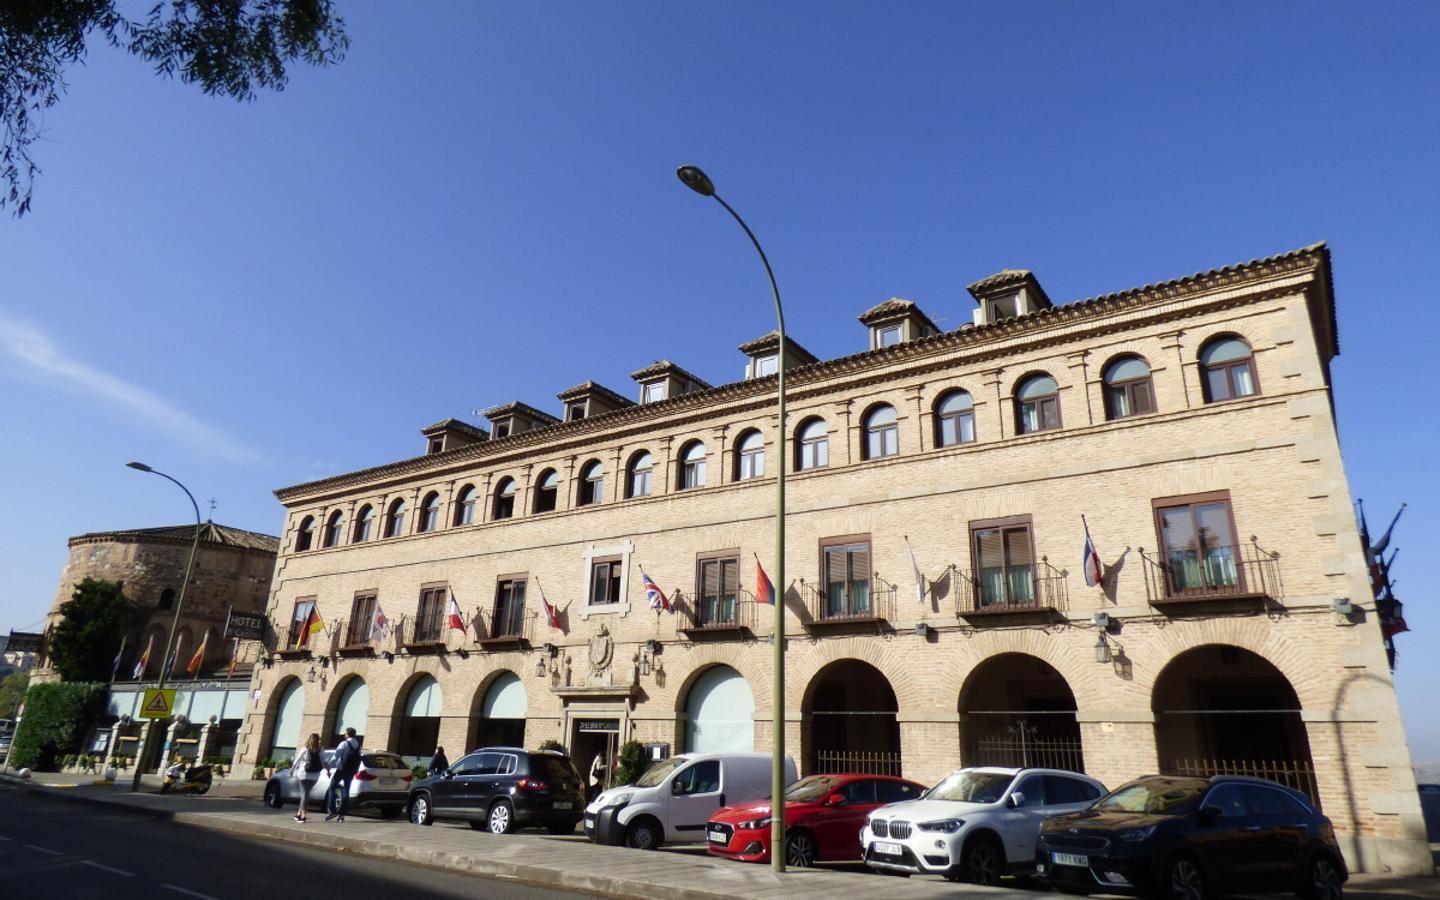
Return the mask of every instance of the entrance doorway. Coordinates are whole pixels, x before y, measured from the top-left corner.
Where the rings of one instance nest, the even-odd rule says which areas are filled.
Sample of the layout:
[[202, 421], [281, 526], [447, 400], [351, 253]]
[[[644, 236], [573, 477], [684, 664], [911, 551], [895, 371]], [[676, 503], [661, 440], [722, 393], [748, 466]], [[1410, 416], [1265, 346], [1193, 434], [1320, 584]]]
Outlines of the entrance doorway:
[[849, 772], [900, 776], [901, 772], [900, 734], [898, 720], [898, 703], [887, 679], [877, 668], [860, 660], [849, 659], [832, 662], [818, 672], [807, 689], [802, 713], [802, 744], [804, 755], [805, 774]]
[[1064, 678], [1050, 665], [1037, 657], [1009, 652], [986, 659], [970, 675], [960, 693], [962, 763], [967, 766], [1043, 767], [1084, 772], [1084, 761], [1074, 696]]
[[[574, 719], [572, 725], [571, 758], [584, 777], [587, 788], [587, 801], [602, 791], [614, 786], [616, 764], [619, 750], [620, 720], [616, 718], [588, 717]], [[602, 770], [596, 772], [597, 760]]]

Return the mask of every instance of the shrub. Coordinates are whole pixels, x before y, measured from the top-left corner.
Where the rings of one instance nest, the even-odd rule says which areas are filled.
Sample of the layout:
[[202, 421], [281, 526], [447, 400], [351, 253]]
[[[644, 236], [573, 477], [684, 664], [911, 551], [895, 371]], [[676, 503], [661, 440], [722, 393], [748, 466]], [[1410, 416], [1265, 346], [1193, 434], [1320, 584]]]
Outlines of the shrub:
[[106, 684], [81, 682], [53, 682], [33, 685], [26, 694], [26, 712], [14, 737], [9, 764], [14, 767], [28, 767], [44, 771], [53, 770], [67, 754], [73, 755], [79, 749], [88, 726], [104, 708], [108, 691]]
[[619, 748], [619, 765], [616, 771], [614, 784], [623, 785], [633, 784], [643, 773], [647, 765], [644, 747], [639, 741], [628, 741]]
[[557, 751], [561, 753], [565, 753], [566, 749], [563, 744], [553, 739], [548, 739], [541, 742], [538, 749], [542, 751]]

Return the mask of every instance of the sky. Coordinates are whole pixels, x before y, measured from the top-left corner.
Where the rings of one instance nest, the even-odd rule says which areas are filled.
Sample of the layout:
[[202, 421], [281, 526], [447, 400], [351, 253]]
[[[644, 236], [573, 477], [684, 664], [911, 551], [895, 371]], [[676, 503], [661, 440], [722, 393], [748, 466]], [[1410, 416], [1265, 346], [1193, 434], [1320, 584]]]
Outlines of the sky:
[[1332, 246], [1342, 354], [1333, 365], [1340, 436], [1353, 495], [1365, 499], [1372, 527], [1409, 501], [1395, 537], [1397, 585], [1412, 632], [1401, 636], [1397, 684], [1415, 759], [1440, 761], [1440, 724], [1430, 687], [1440, 679], [1440, 615], [1422, 566], [1440, 536], [1433, 458], [1437, 261], [1440, 236], [1440, 6], [1432, 3], [985, 3], [338, 2], [353, 42], [346, 61], [330, 70], [296, 69], [287, 90], [242, 105], [154, 75], [144, 64], [98, 43], [45, 121], [32, 214], [0, 220], [0, 486], [11, 513], [0, 518], [0, 630], [35, 628], [53, 601], [70, 534], [185, 522], [192, 512], [177, 488], [122, 466], [138, 458], [185, 481], [218, 522], [276, 534], [283, 520], [273, 489], [422, 453], [420, 427], [517, 399], [555, 412], [555, 393], [590, 378], [630, 396], [630, 371], [667, 357], [715, 384], [742, 377], [740, 345], [774, 327], [764, 274], [733, 220], [675, 180], [678, 164], [701, 164], [756, 231], [777, 270], [791, 335], [823, 359], [866, 348], [857, 313], [893, 295], [915, 300], [947, 331], [971, 318], [965, 284], [1006, 267], [1031, 268], [1057, 303], [1125, 289], [1328, 240]]

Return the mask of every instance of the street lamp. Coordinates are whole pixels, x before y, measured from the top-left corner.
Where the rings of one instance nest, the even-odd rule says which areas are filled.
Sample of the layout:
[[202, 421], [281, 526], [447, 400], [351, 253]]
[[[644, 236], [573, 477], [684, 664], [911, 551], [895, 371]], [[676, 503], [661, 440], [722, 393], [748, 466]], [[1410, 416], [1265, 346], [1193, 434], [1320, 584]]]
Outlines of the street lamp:
[[[192, 493], [178, 480], [143, 463], [132, 461], [127, 466], [138, 471], [158, 475], [179, 486], [189, 499], [195, 512], [196, 527], [179, 596], [176, 603], [161, 665], [158, 688], [164, 689], [177, 627], [184, 607], [187, 586], [191, 577], [202, 526], [198, 506]], [[138, 791], [142, 773], [142, 760], [137, 757], [131, 788], [132, 792]], [[151, 718], [147, 727], [148, 732], [145, 746], [153, 746], [157, 721]]]
[[760, 256], [771, 286], [777, 320], [779, 340], [777, 360], [778, 460], [776, 523], [775, 619], [773, 641], [772, 729], [773, 745], [771, 803], [772, 832], [771, 847], [771, 864], [773, 872], [784, 873], [786, 864], [786, 829], [784, 799], [785, 780], [784, 723], [785, 694], [784, 654], [785, 650], [785, 618], [783, 596], [785, 589], [785, 495], [787, 454], [786, 395], [786, 339], [782, 303], [772, 268], [758, 240], [740, 215], [717, 194], [714, 184], [702, 170], [694, 166], [681, 166], [676, 174], [684, 184], [702, 196], [713, 197], [740, 225]]

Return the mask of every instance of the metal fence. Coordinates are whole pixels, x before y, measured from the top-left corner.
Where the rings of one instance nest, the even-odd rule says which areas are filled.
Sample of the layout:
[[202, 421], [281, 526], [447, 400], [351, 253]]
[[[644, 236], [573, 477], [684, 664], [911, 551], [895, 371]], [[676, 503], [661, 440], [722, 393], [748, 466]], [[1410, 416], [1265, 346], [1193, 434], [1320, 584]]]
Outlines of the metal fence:
[[1180, 776], [1209, 777], [1216, 775], [1237, 775], [1263, 778], [1283, 785], [1306, 794], [1314, 805], [1319, 808], [1319, 794], [1313, 765], [1309, 761], [1291, 760], [1230, 760], [1207, 758], [1193, 759], [1174, 759], [1165, 761], [1161, 768], [1161, 774]]
[[1281, 601], [1285, 596], [1280, 574], [1279, 553], [1266, 551], [1253, 541], [1250, 545], [1210, 546], [1199, 552], [1187, 550], [1168, 553], [1139, 550], [1149, 603], [1153, 603], [1233, 597], [1259, 596]]
[[817, 751], [817, 765], [816, 774], [847, 773], [901, 776], [901, 756], [900, 752], [882, 751], [823, 751]]
[[966, 764], [986, 766], [1051, 768], [1080, 772], [1084, 772], [1082, 745], [1080, 739], [1058, 738], [1040, 738], [1028, 737], [1022, 740], [1017, 738], [983, 738], [975, 742], [976, 758]]

